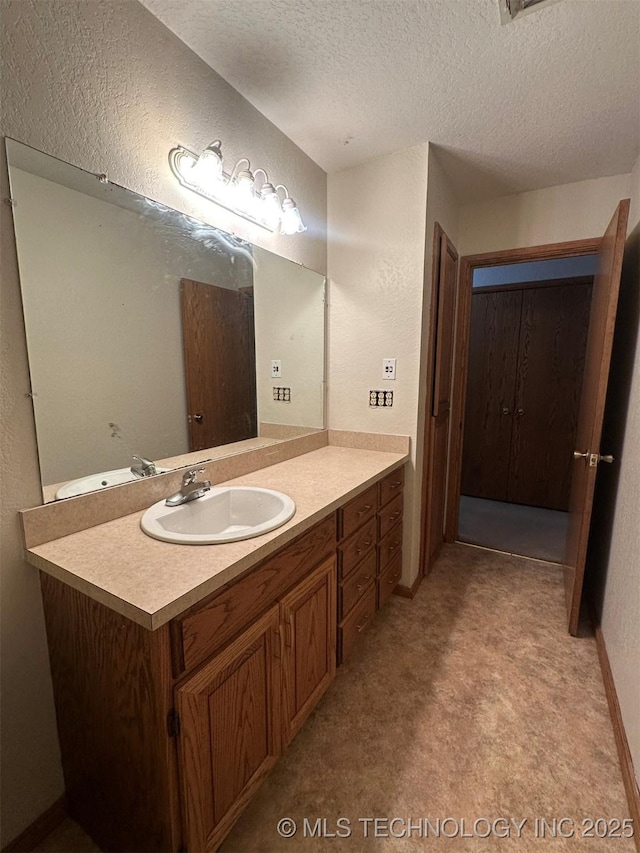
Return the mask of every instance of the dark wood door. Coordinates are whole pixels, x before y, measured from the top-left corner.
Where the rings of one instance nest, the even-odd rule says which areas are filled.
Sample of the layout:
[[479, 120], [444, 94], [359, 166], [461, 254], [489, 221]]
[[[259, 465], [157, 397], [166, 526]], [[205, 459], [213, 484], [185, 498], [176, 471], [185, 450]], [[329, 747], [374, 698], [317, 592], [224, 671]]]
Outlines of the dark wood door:
[[280, 601], [281, 619], [284, 635], [284, 648], [282, 658], [283, 688], [283, 736], [285, 745], [292, 739], [309, 715], [335, 676], [336, 668], [336, 586], [337, 582], [335, 557], [331, 556]]
[[181, 279], [181, 303], [190, 449], [194, 451], [255, 437], [257, 433], [257, 416], [253, 288], [245, 288], [239, 291], [185, 279]]
[[474, 292], [472, 297], [471, 318], [469, 337], [469, 352], [462, 467], [461, 493], [465, 495], [503, 501], [508, 500], [510, 459], [520, 324], [523, 294], [521, 290], [508, 291]]
[[622, 200], [602, 238], [598, 252], [598, 268], [593, 284], [590, 318], [585, 360], [585, 365], [577, 428], [570, 501], [569, 529], [565, 559], [565, 585], [569, 632], [576, 635], [578, 631], [586, 555], [597, 471], [601, 453], [607, 454], [607, 448], [601, 449], [600, 444], [609, 372], [629, 208], [629, 200]]
[[193, 676], [177, 689], [177, 706], [181, 725], [179, 743], [180, 773], [186, 846], [191, 851], [215, 851], [281, 752], [279, 610], [275, 606]]
[[471, 496], [562, 510], [568, 509], [571, 474], [570, 454], [575, 438], [590, 307], [591, 284], [589, 279], [550, 281], [475, 292], [472, 301], [461, 493]]
[[529, 288], [522, 291], [522, 313], [521, 318], [507, 496], [507, 501], [565, 511], [569, 508], [572, 455], [576, 432], [591, 300], [591, 283]]
[[432, 274], [432, 290], [430, 316], [430, 344], [427, 373], [427, 386], [428, 390], [425, 424], [422, 505], [421, 572], [427, 573], [440, 552], [444, 541], [444, 524], [445, 514], [452, 386], [453, 351], [458, 269], [458, 254], [453, 244], [437, 222], [434, 229], [434, 262]]

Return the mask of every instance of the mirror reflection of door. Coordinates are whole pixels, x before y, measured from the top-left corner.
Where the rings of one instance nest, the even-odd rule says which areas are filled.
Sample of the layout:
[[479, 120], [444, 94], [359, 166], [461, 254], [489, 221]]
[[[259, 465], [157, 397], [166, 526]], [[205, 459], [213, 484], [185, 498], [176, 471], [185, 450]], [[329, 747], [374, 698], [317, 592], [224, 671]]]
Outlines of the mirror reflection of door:
[[181, 279], [181, 307], [190, 452], [257, 437], [257, 418], [253, 286], [234, 290], [187, 279]]

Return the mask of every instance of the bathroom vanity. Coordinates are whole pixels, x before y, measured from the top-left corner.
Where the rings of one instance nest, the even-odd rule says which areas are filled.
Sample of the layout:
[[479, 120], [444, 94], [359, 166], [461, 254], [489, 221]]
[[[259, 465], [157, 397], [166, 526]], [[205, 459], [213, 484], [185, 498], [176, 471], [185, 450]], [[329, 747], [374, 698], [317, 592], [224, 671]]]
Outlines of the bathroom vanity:
[[214, 546], [180, 546], [152, 540], [140, 531], [138, 512], [26, 549], [26, 558], [40, 569], [61, 747], [70, 813], [104, 850], [215, 851], [246, 805], [332, 682], [337, 666], [348, 659], [401, 578], [404, 454], [327, 446], [233, 480], [282, 489], [296, 500], [297, 514], [283, 527], [257, 539]]

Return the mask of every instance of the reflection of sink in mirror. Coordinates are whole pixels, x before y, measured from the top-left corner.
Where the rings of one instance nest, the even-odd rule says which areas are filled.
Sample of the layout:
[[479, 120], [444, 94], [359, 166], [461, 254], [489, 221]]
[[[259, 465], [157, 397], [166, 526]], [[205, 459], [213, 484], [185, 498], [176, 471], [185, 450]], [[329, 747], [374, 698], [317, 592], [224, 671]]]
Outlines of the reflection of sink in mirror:
[[155, 504], [144, 513], [141, 520], [142, 530], [151, 537], [176, 544], [220, 544], [259, 536], [285, 524], [294, 514], [296, 509], [294, 501], [288, 496], [278, 491], [254, 487], [214, 487], [202, 497], [178, 506], [167, 506], [164, 500]]
[[[33, 399], [44, 499], [54, 499], [58, 485], [93, 473], [117, 470], [137, 447], [157, 461], [170, 458], [227, 447], [235, 454], [243, 442], [269, 437], [280, 440], [324, 426], [324, 276], [185, 215], [15, 141], [6, 140]], [[272, 360], [282, 365], [276, 384], [283, 396], [274, 395]]]
[[[109, 487], [134, 481], [141, 478], [136, 477], [129, 468], [123, 468], [91, 475], [68, 482], [59, 488], [56, 493], [56, 499], [61, 499], [76, 496]], [[166, 468], [157, 468], [157, 474], [165, 473], [172, 469]]]

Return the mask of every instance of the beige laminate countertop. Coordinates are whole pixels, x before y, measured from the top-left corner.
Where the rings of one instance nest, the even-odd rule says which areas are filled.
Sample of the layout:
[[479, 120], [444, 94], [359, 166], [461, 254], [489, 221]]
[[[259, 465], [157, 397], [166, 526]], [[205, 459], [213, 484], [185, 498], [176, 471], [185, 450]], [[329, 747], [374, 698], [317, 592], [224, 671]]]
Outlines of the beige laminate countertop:
[[296, 503], [296, 514], [285, 525], [259, 537], [225, 544], [209, 545], [180, 545], [158, 541], [147, 536], [140, 528], [141, 511], [26, 550], [25, 557], [31, 564], [147, 628], [154, 630], [282, 547], [386, 473], [400, 466], [409, 457], [404, 454], [328, 446], [229, 481], [223, 485], [250, 485], [275, 489], [290, 495]]

